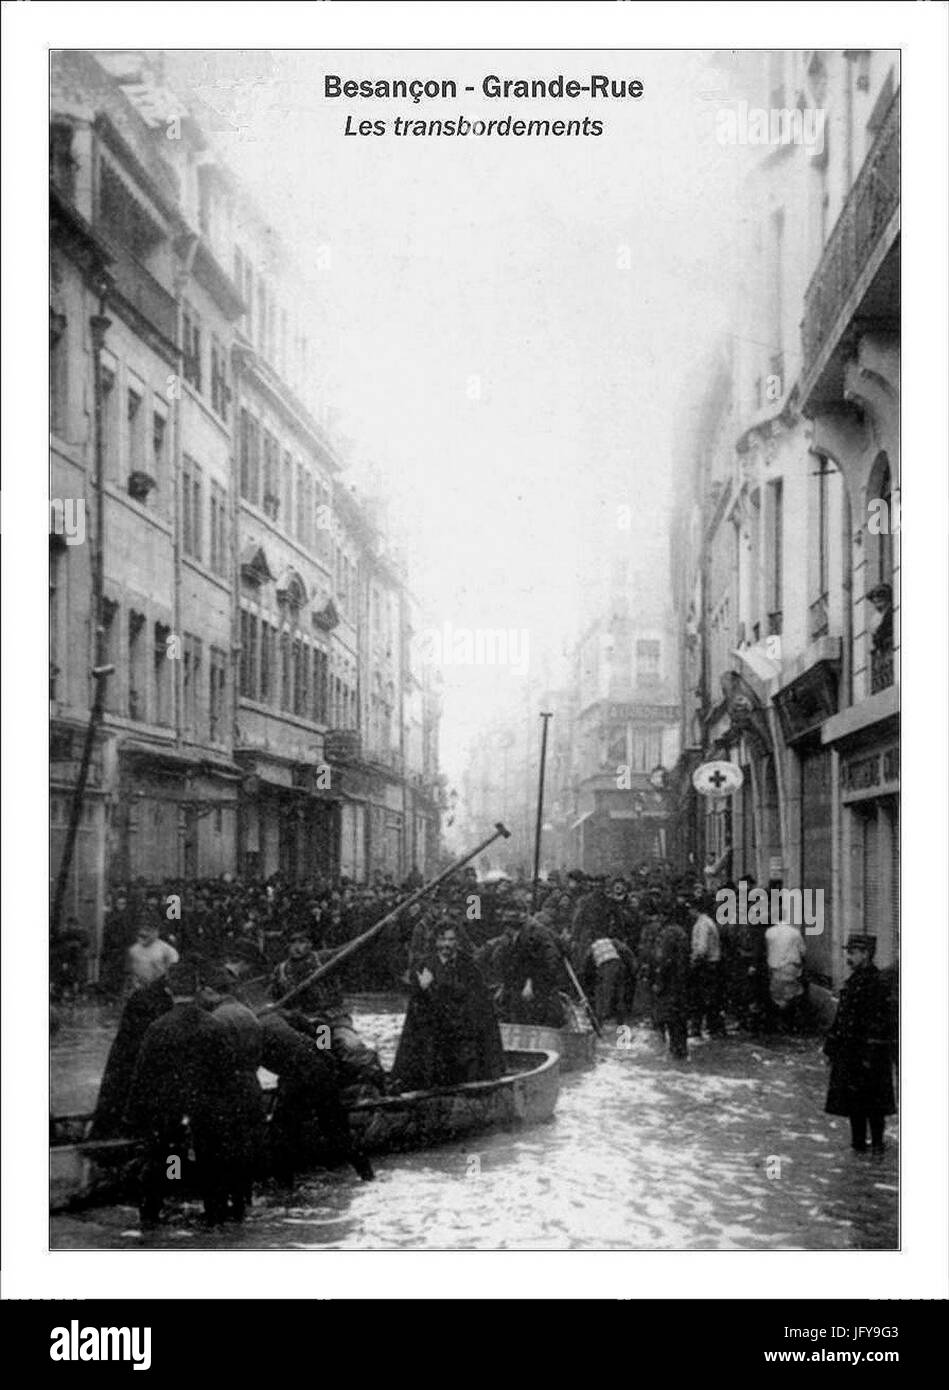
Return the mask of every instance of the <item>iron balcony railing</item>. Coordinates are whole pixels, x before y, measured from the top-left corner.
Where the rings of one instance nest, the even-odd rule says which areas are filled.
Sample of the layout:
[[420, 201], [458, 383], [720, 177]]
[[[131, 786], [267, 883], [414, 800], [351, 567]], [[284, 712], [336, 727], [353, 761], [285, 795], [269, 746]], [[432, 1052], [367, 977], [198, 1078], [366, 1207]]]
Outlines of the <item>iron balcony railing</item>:
[[806, 375], [812, 368], [830, 335], [847, 299], [900, 202], [900, 95], [897, 91], [831, 234], [817, 268], [806, 292], [802, 328], [803, 366]]
[[892, 686], [894, 678], [894, 657], [892, 648], [871, 651], [870, 681], [871, 695]]

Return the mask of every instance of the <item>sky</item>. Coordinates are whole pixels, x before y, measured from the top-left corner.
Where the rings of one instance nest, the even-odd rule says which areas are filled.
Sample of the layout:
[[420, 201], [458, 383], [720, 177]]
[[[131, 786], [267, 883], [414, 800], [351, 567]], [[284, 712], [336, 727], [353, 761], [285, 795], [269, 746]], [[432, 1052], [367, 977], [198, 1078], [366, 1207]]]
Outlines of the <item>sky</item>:
[[[665, 535], [678, 424], [702, 385], [702, 365], [726, 327], [733, 277], [734, 153], [716, 143], [713, 121], [722, 84], [708, 56], [687, 52], [247, 52], [176, 54], [199, 96], [225, 118], [217, 141], [311, 277], [325, 322], [314, 326], [325, 397], [351, 447], [352, 479], [385, 496], [390, 524], [407, 549], [411, 584], [430, 627], [527, 633], [531, 664], [572, 640], [579, 619], [583, 589], [616, 539], [618, 507], [631, 505], [640, 525]], [[496, 712], [524, 700], [520, 667], [445, 665], [441, 760], [451, 783], [459, 779], [467, 747]], [[602, 137], [436, 138], [345, 136], [349, 114], [354, 120], [451, 118], [600, 119]], [[487, 73], [505, 77], [640, 78], [646, 90], [641, 100], [486, 100], [479, 91]], [[348, 78], [453, 78], [461, 95], [448, 101], [326, 99], [325, 73]], [[653, 580], [668, 588], [667, 570]]]

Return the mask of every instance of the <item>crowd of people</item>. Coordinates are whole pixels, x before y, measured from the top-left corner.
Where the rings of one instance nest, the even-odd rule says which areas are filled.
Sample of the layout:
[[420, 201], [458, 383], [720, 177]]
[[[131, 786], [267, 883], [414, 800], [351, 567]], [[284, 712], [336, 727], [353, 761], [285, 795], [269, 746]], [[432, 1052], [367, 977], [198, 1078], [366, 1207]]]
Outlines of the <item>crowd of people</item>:
[[[134, 1132], [146, 1145], [140, 1204], [143, 1224], [153, 1224], [161, 1212], [169, 1153], [197, 1151], [197, 1177], [209, 1222], [242, 1218], [267, 1131], [268, 1170], [288, 1182], [315, 1131], [325, 1152], [369, 1179], [373, 1169], [348, 1129], [347, 1099], [490, 1079], [504, 1073], [499, 1023], [601, 1029], [643, 1022], [661, 1033], [673, 1059], [687, 1059], [690, 1038], [721, 1038], [729, 1031], [796, 1031], [808, 1027], [804, 941], [798, 928], [783, 919], [762, 927], [720, 922], [707, 886], [654, 863], [608, 879], [574, 871], [531, 885], [502, 878], [485, 885], [471, 869], [415, 902], [418, 874], [400, 885], [382, 877], [369, 886], [325, 882], [244, 884], [229, 879], [116, 890], [106, 922], [98, 988], [125, 1003], [103, 1079], [92, 1133], [99, 1139]], [[887, 984], [873, 966], [873, 940], [853, 937], [847, 943], [852, 972], [825, 1048], [832, 1065], [827, 1111], [850, 1116], [854, 1148], [882, 1147], [885, 1116], [894, 1109], [890, 1072], [895, 1030]], [[389, 1073], [355, 1028], [345, 994], [369, 990], [407, 993], [407, 1012], [393, 1068]], [[258, 1067], [273, 1071], [279, 1082], [270, 1125], [264, 1127]], [[389, 925], [340, 959], [338, 953], [386, 916]]]

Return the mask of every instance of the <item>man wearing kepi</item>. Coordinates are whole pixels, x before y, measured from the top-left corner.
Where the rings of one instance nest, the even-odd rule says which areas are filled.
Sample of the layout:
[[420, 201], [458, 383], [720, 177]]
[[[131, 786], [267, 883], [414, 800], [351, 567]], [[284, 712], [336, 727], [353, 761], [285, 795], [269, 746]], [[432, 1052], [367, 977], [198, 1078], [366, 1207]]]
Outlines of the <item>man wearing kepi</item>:
[[[352, 1016], [346, 1009], [339, 972], [335, 972], [311, 984], [289, 999], [283, 1012], [289, 1022], [314, 1038], [321, 1046], [327, 1028], [332, 1054], [341, 1067], [341, 1084], [363, 1084], [379, 1091], [385, 1091], [385, 1077], [377, 1053], [367, 1046], [354, 1027]], [[271, 984], [271, 997], [278, 1002], [307, 980], [333, 955], [333, 951], [317, 952], [313, 947], [307, 928], [293, 928], [289, 934], [287, 958], [276, 967]]]
[[392, 1073], [399, 1090], [417, 1090], [497, 1078], [503, 1074], [503, 1048], [488, 989], [476, 964], [459, 951], [455, 926], [447, 922], [436, 931], [435, 949], [412, 969], [409, 1004]]
[[878, 1154], [884, 1151], [885, 1116], [895, 1113], [896, 1107], [892, 1079], [892, 1057], [895, 1041], [895, 1021], [887, 987], [873, 963], [876, 938], [861, 934], [850, 934], [845, 949], [851, 974], [841, 991], [835, 1019], [824, 1045], [824, 1052], [832, 1064], [825, 1110], [828, 1114], [845, 1116], [850, 1120], [852, 1148], [857, 1152], [866, 1152], [868, 1127], [873, 1152]]

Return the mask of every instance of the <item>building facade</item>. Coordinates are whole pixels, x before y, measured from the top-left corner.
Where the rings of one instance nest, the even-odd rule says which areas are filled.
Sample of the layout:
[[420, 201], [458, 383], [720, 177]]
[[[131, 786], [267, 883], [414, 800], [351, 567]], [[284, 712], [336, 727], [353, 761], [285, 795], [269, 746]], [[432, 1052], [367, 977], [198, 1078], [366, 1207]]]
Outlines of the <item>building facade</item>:
[[[411, 602], [404, 570], [386, 561], [380, 532], [345, 481], [341, 459], [321, 419], [311, 297], [280, 238], [219, 157], [188, 100], [165, 87], [157, 55], [70, 51], [52, 60], [50, 144], [50, 705], [51, 867], [57, 910], [98, 934], [109, 886], [234, 874], [257, 878], [345, 874], [362, 881], [380, 864], [397, 879], [436, 860], [439, 850], [438, 703], [426, 673], [410, 675], [404, 654]], [[93, 736], [83, 796], [75, 796], [89, 727]], [[60, 873], [67, 841], [73, 844], [67, 872]], [[385, 814], [372, 841], [373, 808]]]
[[[781, 142], [755, 149], [747, 170], [739, 254], [743, 270], [733, 336], [709, 368], [703, 400], [680, 445], [671, 570], [680, 638], [682, 756], [675, 772], [677, 850], [685, 864], [723, 863], [725, 873], [822, 893], [824, 930], [807, 938], [811, 973], [834, 984], [843, 970], [841, 943], [848, 931], [869, 931], [878, 938], [878, 962], [888, 966], [898, 959], [899, 639], [899, 55], [860, 50], [750, 55], [732, 74], [736, 93], [761, 109], [819, 110], [824, 120], [820, 142]], [[696, 764], [713, 757], [729, 759], [743, 771], [741, 790], [728, 799], [697, 798], [690, 783]]]

